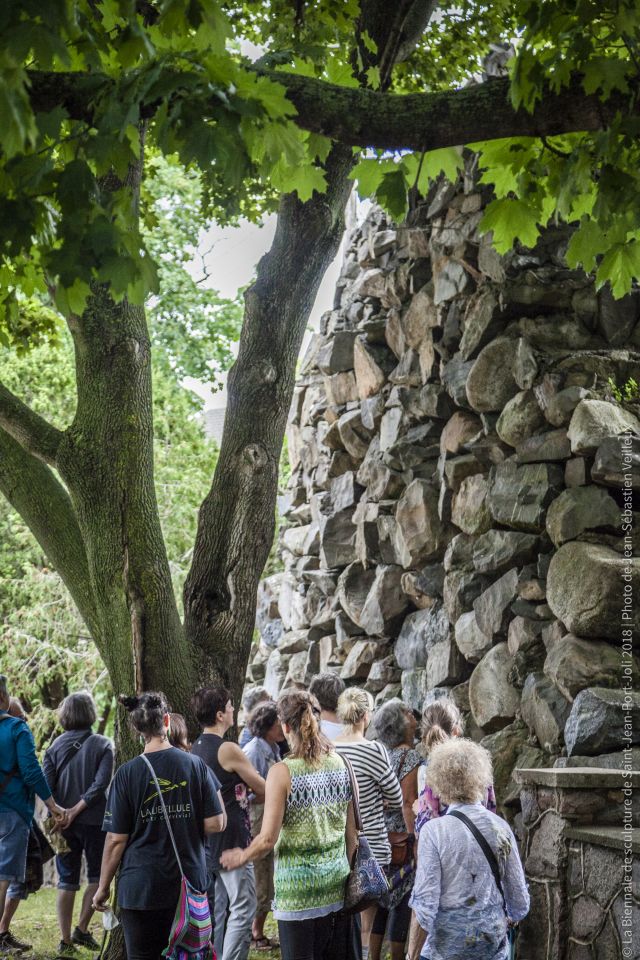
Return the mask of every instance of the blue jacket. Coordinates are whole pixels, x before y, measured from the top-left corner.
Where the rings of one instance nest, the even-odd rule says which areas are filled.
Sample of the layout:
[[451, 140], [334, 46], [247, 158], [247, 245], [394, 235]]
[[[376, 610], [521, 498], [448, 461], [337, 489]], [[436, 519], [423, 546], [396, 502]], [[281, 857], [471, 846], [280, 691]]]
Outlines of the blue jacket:
[[12, 770], [16, 768], [17, 772], [0, 792], [0, 809], [10, 809], [20, 814], [29, 825], [33, 819], [36, 793], [44, 802], [52, 795], [36, 755], [34, 740], [29, 727], [23, 720], [9, 716], [6, 712], [0, 710], [0, 785]]

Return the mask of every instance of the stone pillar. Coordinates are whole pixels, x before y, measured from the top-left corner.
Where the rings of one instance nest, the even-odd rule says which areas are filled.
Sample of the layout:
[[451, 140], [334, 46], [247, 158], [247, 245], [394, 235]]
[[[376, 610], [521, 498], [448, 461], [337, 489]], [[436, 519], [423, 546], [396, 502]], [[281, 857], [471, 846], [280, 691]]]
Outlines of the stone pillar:
[[[636, 870], [640, 842], [631, 830], [625, 851], [623, 788], [627, 785], [637, 788], [640, 783], [640, 772], [627, 773], [605, 769], [575, 768], [516, 770], [515, 779], [520, 783], [524, 836], [523, 860], [531, 897], [531, 911], [520, 927], [518, 956], [524, 960], [633, 960], [640, 955], [638, 947], [625, 943], [624, 906], [624, 857], [631, 852]], [[640, 824], [640, 805], [634, 801], [632, 805], [632, 824]], [[636, 902], [631, 904], [632, 911], [638, 913]]]

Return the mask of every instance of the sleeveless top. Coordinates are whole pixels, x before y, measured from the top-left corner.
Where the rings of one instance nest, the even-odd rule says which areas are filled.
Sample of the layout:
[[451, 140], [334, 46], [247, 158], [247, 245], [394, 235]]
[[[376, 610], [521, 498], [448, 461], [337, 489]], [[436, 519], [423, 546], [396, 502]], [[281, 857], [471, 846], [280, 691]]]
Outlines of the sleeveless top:
[[201, 757], [214, 773], [220, 783], [220, 790], [227, 814], [227, 827], [223, 833], [215, 834], [208, 838], [208, 860], [210, 868], [218, 868], [220, 852], [234, 848], [245, 848], [251, 843], [251, 832], [249, 819], [248, 792], [246, 785], [237, 773], [225, 770], [218, 761], [219, 749], [225, 741], [219, 735], [202, 733], [192, 747], [192, 754]]
[[317, 767], [301, 759], [285, 759], [291, 778], [291, 791], [287, 801], [280, 835], [275, 848], [275, 896], [273, 914], [277, 920], [301, 920], [325, 915], [343, 909], [345, 882], [349, 872], [345, 838], [348, 805], [352, 797], [351, 783], [345, 764], [335, 752], [324, 756]]

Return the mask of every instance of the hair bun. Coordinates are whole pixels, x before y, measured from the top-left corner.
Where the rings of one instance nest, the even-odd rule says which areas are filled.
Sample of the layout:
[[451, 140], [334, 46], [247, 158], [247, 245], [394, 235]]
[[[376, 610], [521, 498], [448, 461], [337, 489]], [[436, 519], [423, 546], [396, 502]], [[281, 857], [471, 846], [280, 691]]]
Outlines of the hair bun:
[[155, 694], [147, 694], [146, 698], [146, 702], [145, 706], [149, 709], [153, 710], [156, 709], [163, 709], [165, 705], [164, 704], [162, 699], [159, 695]]
[[140, 702], [140, 698], [136, 696], [119, 695], [118, 701], [127, 711], [131, 712], [139, 706]]

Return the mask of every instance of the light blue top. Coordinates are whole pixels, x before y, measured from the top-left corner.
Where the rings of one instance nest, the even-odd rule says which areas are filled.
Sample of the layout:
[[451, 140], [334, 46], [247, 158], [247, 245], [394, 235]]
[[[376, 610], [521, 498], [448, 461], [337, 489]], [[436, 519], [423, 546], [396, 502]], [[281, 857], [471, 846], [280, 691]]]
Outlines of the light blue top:
[[[419, 838], [417, 875], [410, 904], [427, 936], [422, 956], [431, 960], [508, 960], [507, 923], [502, 899], [484, 852], [467, 826], [456, 818], [446, 815], [428, 821], [422, 828]], [[491, 847], [498, 862], [505, 897], [508, 919], [519, 922], [529, 911], [529, 895], [515, 837], [507, 823], [482, 805], [452, 803], [447, 810], [458, 809], [474, 822]]]
[[273, 764], [279, 762], [281, 758], [279, 748], [277, 744], [271, 744], [263, 738], [253, 737], [242, 749], [259, 774], [266, 779], [269, 770]]

